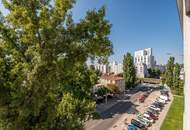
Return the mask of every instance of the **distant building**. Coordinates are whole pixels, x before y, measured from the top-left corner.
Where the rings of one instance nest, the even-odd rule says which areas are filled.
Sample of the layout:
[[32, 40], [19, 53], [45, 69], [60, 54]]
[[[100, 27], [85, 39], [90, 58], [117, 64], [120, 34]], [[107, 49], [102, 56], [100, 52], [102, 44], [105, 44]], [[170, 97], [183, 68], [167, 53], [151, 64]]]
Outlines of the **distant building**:
[[106, 86], [111, 85], [115, 85], [117, 88], [118, 86], [118, 88], [120, 92], [124, 92], [125, 90], [125, 82], [124, 78], [116, 75], [110, 74], [111, 75], [108, 74], [106, 75], [102, 75], [99, 81], [99, 83]]
[[185, 76], [184, 68], [182, 68], [180, 72], [180, 79], [183, 80], [184, 80]]
[[149, 76], [147, 68], [147, 65], [143, 63], [137, 63], [136, 65], [135, 63], [136, 73], [137, 78], [144, 78]]
[[95, 64], [94, 66], [96, 70], [98, 70], [103, 74], [109, 73], [109, 65], [107, 64]]
[[155, 64], [154, 69], [157, 69], [161, 71], [162, 72], [164, 72], [166, 70], [166, 66], [164, 65], [156, 65]]
[[146, 64], [147, 68], [153, 68], [156, 64], [156, 62], [155, 62], [152, 50], [152, 48], [147, 48], [147, 49], [136, 51], [135, 50], [134, 61], [135, 65], [142, 64]]
[[118, 74], [123, 73], [123, 64], [119, 63], [118, 63], [114, 61], [115, 62], [110, 63], [109, 68], [110, 68], [109, 71], [111, 73]]

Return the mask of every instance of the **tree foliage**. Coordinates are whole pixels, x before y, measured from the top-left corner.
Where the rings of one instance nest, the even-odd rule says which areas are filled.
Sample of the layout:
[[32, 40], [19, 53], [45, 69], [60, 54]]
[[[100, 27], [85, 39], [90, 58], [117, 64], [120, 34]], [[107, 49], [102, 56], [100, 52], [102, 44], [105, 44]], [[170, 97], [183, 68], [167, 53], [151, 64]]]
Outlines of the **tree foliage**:
[[108, 36], [110, 32], [111, 25], [105, 18], [105, 9], [104, 7], [98, 10], [88, 11], [85, 17], [77, 23], [73, 22], [71, 9], [75, 3], [75, 0], [54, 0], [53, 2], [50, 0], [2, 0], [4, 7], [9, 10], [9, 14], [5, 17], [0, 13], [0, 91], [0, 120], [4, 129], [9, 130], [13, 130], [17, 129], [24, 130], [78, 130], [83, 129], [83, 123], [95, 109], [95, 104], [91, 97], [91, 86], [95, 84], [96, 77], [93, 70], [87, 68], [86, 62], [89, 58], [104, 61], [112, 52], [112, 45]]
[[107, 87], [103, 86], [102, 86], [98, 88], [97, 93], [99, 96], [105, 96], [106, 94], [111, 92]]
[[175, 92], [175, 93], [179, 95], [183, 94], [183, 85], [184, 85], [182, 80], [180, 78], [180, 74], [181, 68], [179, 64], [177, 62], [174, 67], [174, 71], [173, 84], [173, 88], [172, 88]]
[[181, 67], [178, 63], [174, 64], [175, 59], [173, 58], [175, 57], [170, 57], [168, 61], [167, 68], [166, 66], [166, 71], [164, 77], [163, 76], [162, 81], [168, 85], [172, 90], [173, 93], [179, 95], [183, 95], [183, 87], [184, 83], [183, 82], [180, 78], [180, 75]]
[[107, 84], [107, 87], [110, 91], [110, 93], [115, 94], [120, 92], [119, 87], [113, 84]]
[[136, 72], [133, 60], [133, 56], [129, 53], [125, 54], [127, 55], [124, 55], [123, 63], [123, 67], [124, 73], [123, 73], [125, 81], [126, 87], [129, 88], [133, 86], [134, 86], [136, 79]]
[[149, 77], [152, 78], [158, 78], [156, 79], [160, 78], [161, 72], [159, 69], [154, 69], [150, 68], [148, 69]]
[[170, 57], [166, 66], [166, 70], [165, 75], [166, 81], [165, 81], [168, 86], [171, 87], [173, 86], [173, 78], [174, 74], [173, 76], [174, 69], [174, 65], [175, 59], [174, 57]]

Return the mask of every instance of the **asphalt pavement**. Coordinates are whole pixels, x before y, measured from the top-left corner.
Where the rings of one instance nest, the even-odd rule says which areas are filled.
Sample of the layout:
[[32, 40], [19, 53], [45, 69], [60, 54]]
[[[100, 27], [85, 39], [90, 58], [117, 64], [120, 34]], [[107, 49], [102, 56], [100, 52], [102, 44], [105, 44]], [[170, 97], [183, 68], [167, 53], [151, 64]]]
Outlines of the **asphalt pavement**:
[[125, 97], [122, 101], [122, 99], [117, 101], [117, 103], [110, 108], [105, 111], [101, 113], [100, 112], [101, 118], [102, 119], [96, 120], [91, 120], [89, 121], [85, 124], [86, 130], [108, 130], [122, 115], [123, 114], [127, 112], [128, 112], [128, 110], [133, 104], [132, 102], [136, 101], [138, 97], [143, 93], [141, 92], [137, 92], [131, 96], [130, 100], [126, 100]]

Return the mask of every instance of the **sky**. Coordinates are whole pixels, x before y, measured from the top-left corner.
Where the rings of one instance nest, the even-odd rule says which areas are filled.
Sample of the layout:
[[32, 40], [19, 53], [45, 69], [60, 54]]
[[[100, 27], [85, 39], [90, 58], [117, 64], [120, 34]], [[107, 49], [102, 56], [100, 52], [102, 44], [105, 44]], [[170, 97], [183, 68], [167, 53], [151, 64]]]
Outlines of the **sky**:
[[[179, 18], [176, 4], [176, 0], [77, 0], [77, 1], [72, 10], [73, 14], [74, 21], [77, 22], [81, 19], [86, 15], [86, 11], [93, 9], [99, 9], [103, 4], [106, 8], [106, 19], [108, 19], [112, 25], [111, 33], [109, 37], [113, 44], [113, 48], [114, 54], [110, 57], [110, 61], [122, 62], [123, 58], [123, 55], [129, 52], [133, 54], [137, 50], [148, 48], [153, 48], [153, 53], [158, 64], [166, 64], [168, 57], [167, 53], [169, 53], [176, 58], [176, 62], [183, 63], [183, 56], [182, 58], [183, 51], [183, 47], [182, 34], [180, 28]], [[8, 13], [3, 8], [0, 2], [0, 9], [4, 14]]]

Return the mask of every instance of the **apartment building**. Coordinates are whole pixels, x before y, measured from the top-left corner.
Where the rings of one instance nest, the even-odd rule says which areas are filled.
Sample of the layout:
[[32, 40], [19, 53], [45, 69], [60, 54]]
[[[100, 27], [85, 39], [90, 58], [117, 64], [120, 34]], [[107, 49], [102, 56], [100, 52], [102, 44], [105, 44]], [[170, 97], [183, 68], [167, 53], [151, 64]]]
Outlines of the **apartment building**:
[[138, 63], [135, 65], [136, 69], [136, 76], [139, 78], [144, 78], [149, 76], [147, 68], [147, 65], [143, 63]]
[[147, 68], [151, 68], [154, 67], [154, 66], [156, 63], [154, 59], [153, 52], [152, 53], [152, 48], [147, 48], [147, 49], [135, 51], [134, 60], [135, 65], [140, 64], [146, 64]]
[[110, 71], [110, 73], [119, 74], [123, 73], [123, 64], [121, 63], [117, 63], [116, 61], [112, 61], [114, 62], [110, 63], [109, 67], [110, 69], [109, 73]]
[[177, 0], [178, 9], [180, 18], [181, 28], [183, 34], [184, 50], [184, 66], [185, 78], [184, 93], [185, 99], [184, 104], [185, 102], [184, 113], [184, 121], [183, 129], [186, 130], [190, 130], [190, 0]]
[[98, 64], [98, 63], [94, 65], [95, 69], [98, 70], [103, 74], [109, 73], [109, 65], [107, 64]]

